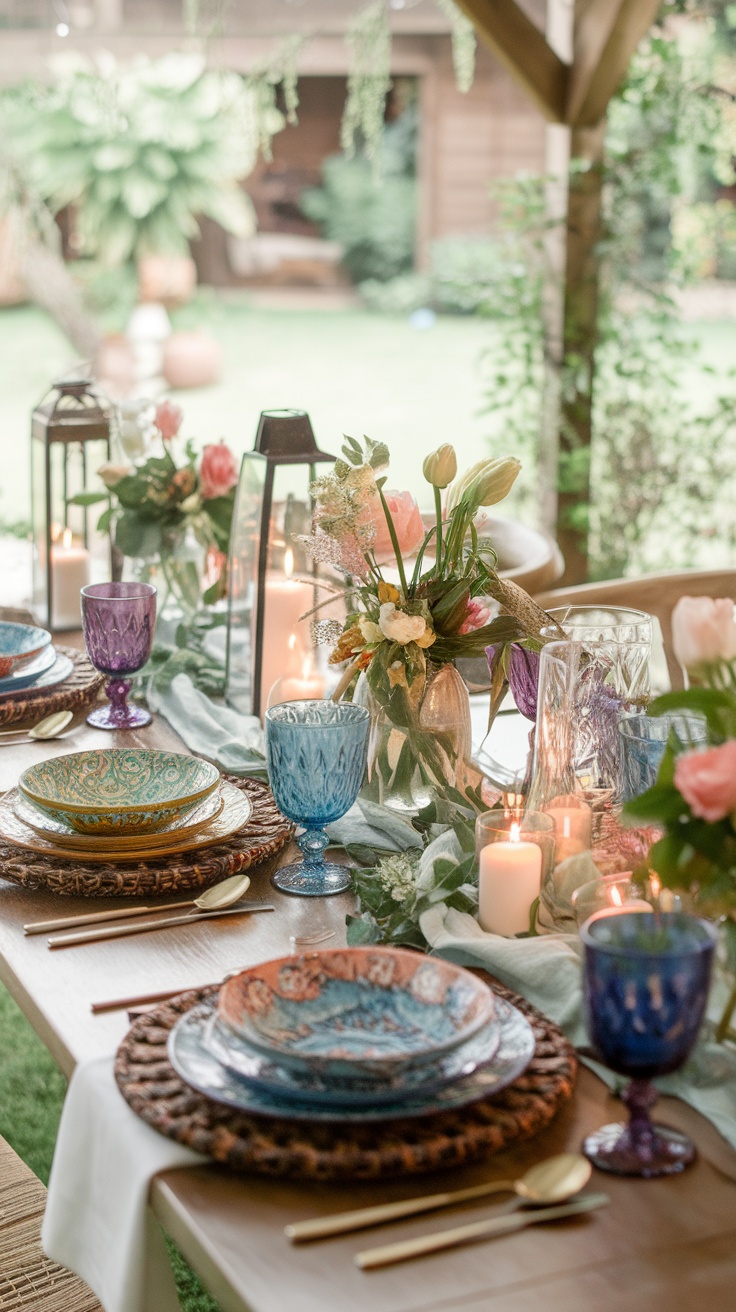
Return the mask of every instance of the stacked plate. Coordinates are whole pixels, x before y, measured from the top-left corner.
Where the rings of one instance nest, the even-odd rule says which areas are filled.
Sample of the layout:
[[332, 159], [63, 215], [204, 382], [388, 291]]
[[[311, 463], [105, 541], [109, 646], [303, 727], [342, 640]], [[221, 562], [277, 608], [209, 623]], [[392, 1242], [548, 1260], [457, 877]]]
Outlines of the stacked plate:
[[470, 972], [447, 961], [400, 949], [374, 947], [325, 950], [272, 961], [231, 976], [222, 986], [215, 1004], [203, 1004], [184, 1015], [171, 1032], [168, 1057], [185, 1082], [216, 1100], [243, 1111], [292, 1118], [357, 1121], [420, 1116], [455, 1109], [499, 1091], [524, 1071], [534, 1053], [534, 1036], [524, 1016]]
[[73, 662], [67, 656], [57, 653], [51, 641], [51, 634], [46, 630], [22, 623], [0, 622], [0, 702], [11, 699], [21, 692], [28, 694], [52, 688], [69, 676], [73, 668]]
[[0, 836], [20, 847], [62, 858], [96, 862], [137, 861], [196, 850], [229, 839], [245, 825], [251, 814], [251, 802], [238, 788], [222, 780], [215, 766], [196, 757], [162, 751], [133, 749], [100, 749], [56, 757], [29, 768], [21, 776], [18, 787], [7, 795], [0, 807]]

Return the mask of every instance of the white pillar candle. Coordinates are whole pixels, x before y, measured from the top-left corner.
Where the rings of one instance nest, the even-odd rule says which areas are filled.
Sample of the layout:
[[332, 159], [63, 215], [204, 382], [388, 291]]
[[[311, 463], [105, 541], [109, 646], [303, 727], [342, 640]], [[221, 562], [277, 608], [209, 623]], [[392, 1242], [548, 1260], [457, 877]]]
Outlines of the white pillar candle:
[[531, 906], [541, 891], [542, 851], [536, 843], [520, 840], [520, 827], [514, 823], [511, 828], [511, 840], [491, 843], [481, 849], [479, 860], [479, 920], [482, 928], [490, 932], [509, 937], [528, 930]]
[[90, 583], [90, 554], [83, 545], [72, 544], [71, 530], [65, 529], [61, 541], [51, 545], [51, 586], [52, 598], [51, 629], [80, 629], [82, 624], [80, 590]]
[[304, 659], [310, 648], [309, 621], [300, 621], [300, 617], [314, 606], [314, 589], [310, 583], [292, 578], [293, 554], [288, 549], [285, 554], [285, 569], [283, 575], [271, 574], [266, 578], [261, 689], [261, 708], [265, 710], [267, 694], [277, 680], [286, 676], [298, 677]]
[[287, 701], [306, 700], [317, 700], [325, 698], [325, 679], [313, 666], [312, 660], [308, 657], [304, 660], [300, 676], [285, 675], [276, 680], [270, 690], [268, 697], [268, 707]]
[[586, 804], [579, 807], [550, 807], [545, 811], [555, 823], [555, 864], [575, 855], [591, 849], [592, 811]]

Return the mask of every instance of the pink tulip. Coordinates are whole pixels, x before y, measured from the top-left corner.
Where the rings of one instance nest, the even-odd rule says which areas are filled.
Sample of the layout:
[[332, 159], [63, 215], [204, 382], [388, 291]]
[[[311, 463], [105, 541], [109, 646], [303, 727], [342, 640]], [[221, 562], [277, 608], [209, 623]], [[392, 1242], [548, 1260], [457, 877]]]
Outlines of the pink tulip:
[[183, 420], [183, 413], [181, 408], [170, 400], [166, 399], [158, 404], [156, 408], [154, 422], [159, 431], [164, 442], [169, 442], [177, 435]]
[[491, 616], [490, 608], [480, 599], [469, 600], [465, 619], [458, 630], [458, 634], [468, 634], [484, 626], [490, 622]]
[[199, 474], [201, 496], [206, 500], [224, 496], [237, 484], [239, 475], [237, 460], [224, 442], [216, 444], [209, 444], [204, 447], [201, 459]]
[[[402, 558], [410, 556], [417, 551], [424, 539], [425, 531], [418, 505], [409, 491], [403, 492], [389, 491], [384, 494], [393, 522]], [[376, 532], [373, 548], [377, 562], [391, 562], [394, 558], [394, 550], [380, 497], [373, 496], [367, 513], [375, 526]]]
[[732, 739], [722, 745], [703, 752], [693, 752], [680, 756], [677, 760], [675, 770], [675, 785], [695, 815], [710, 823], [717, 822], [736, 811], [736, 740]]

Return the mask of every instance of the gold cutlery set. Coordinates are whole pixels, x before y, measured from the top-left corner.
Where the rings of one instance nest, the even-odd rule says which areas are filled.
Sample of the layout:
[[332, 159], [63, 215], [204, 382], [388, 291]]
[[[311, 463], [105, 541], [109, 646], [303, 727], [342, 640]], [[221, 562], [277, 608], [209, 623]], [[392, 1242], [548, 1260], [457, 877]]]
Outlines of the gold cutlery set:
[[519, 1180], [493, 1181], [463, 1189], [417, 1197], [293, 1223], [285, 1228], [285, 1235], [293, 1243], [303, 1243], [332, 1237], [476, 1200], [496, 1193], [511, 1192], [517, 1197], [501, 1215], [422, 1236], [362, 1250], [355, 1255], [355, 1262], [362, 1270], [372, 1270], [475, 1241], [512, 1233], [532, 1225], [584, 1214], [608, 1203], [609, 1197], [602, 1193], [580, 1194], [581, 1190], [589, 1180], [592, 1168], [587, 1159], [577, 1154], [565, 1153], [532, 1166]]

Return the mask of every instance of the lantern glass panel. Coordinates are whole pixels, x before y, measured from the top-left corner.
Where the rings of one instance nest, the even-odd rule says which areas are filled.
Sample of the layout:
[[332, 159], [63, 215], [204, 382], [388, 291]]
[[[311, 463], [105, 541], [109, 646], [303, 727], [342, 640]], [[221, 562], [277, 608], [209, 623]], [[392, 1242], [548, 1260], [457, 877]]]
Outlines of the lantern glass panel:
[[[80, 493], [106, 493], [97, 471], [110, 457], [108, 406], [81, 383], [56, 385], [61, 395], [39, 406], [34, 413], [31, 434], [33, 550], [32, 603], [38, 622], [57, 630], [81, 628], [80, 588], [90, 583], [109, 581], [111, 575], [110, 534], [98, 531], [96, 525], [107, 503], [103, 500], [90, 506], [72, 504]], [[66, 388], [75, 389], [66, 395]]]
[[239, 710], [258, 715], [277, 702], [323, 697], [326, 690], [326, 646], [314, 646], [314, 621], [344, 618], [343, 580], [330, 565], [315, 561], [304, 543], [311, 531], [312, 506], [311, 487], [319, 471], [335, 459], [318, 448], [307, 413], [299, 410], [271, 410], [261, 414], [253, 452], [244, 457], [232, 526], [229, 594], [227, 700]]

